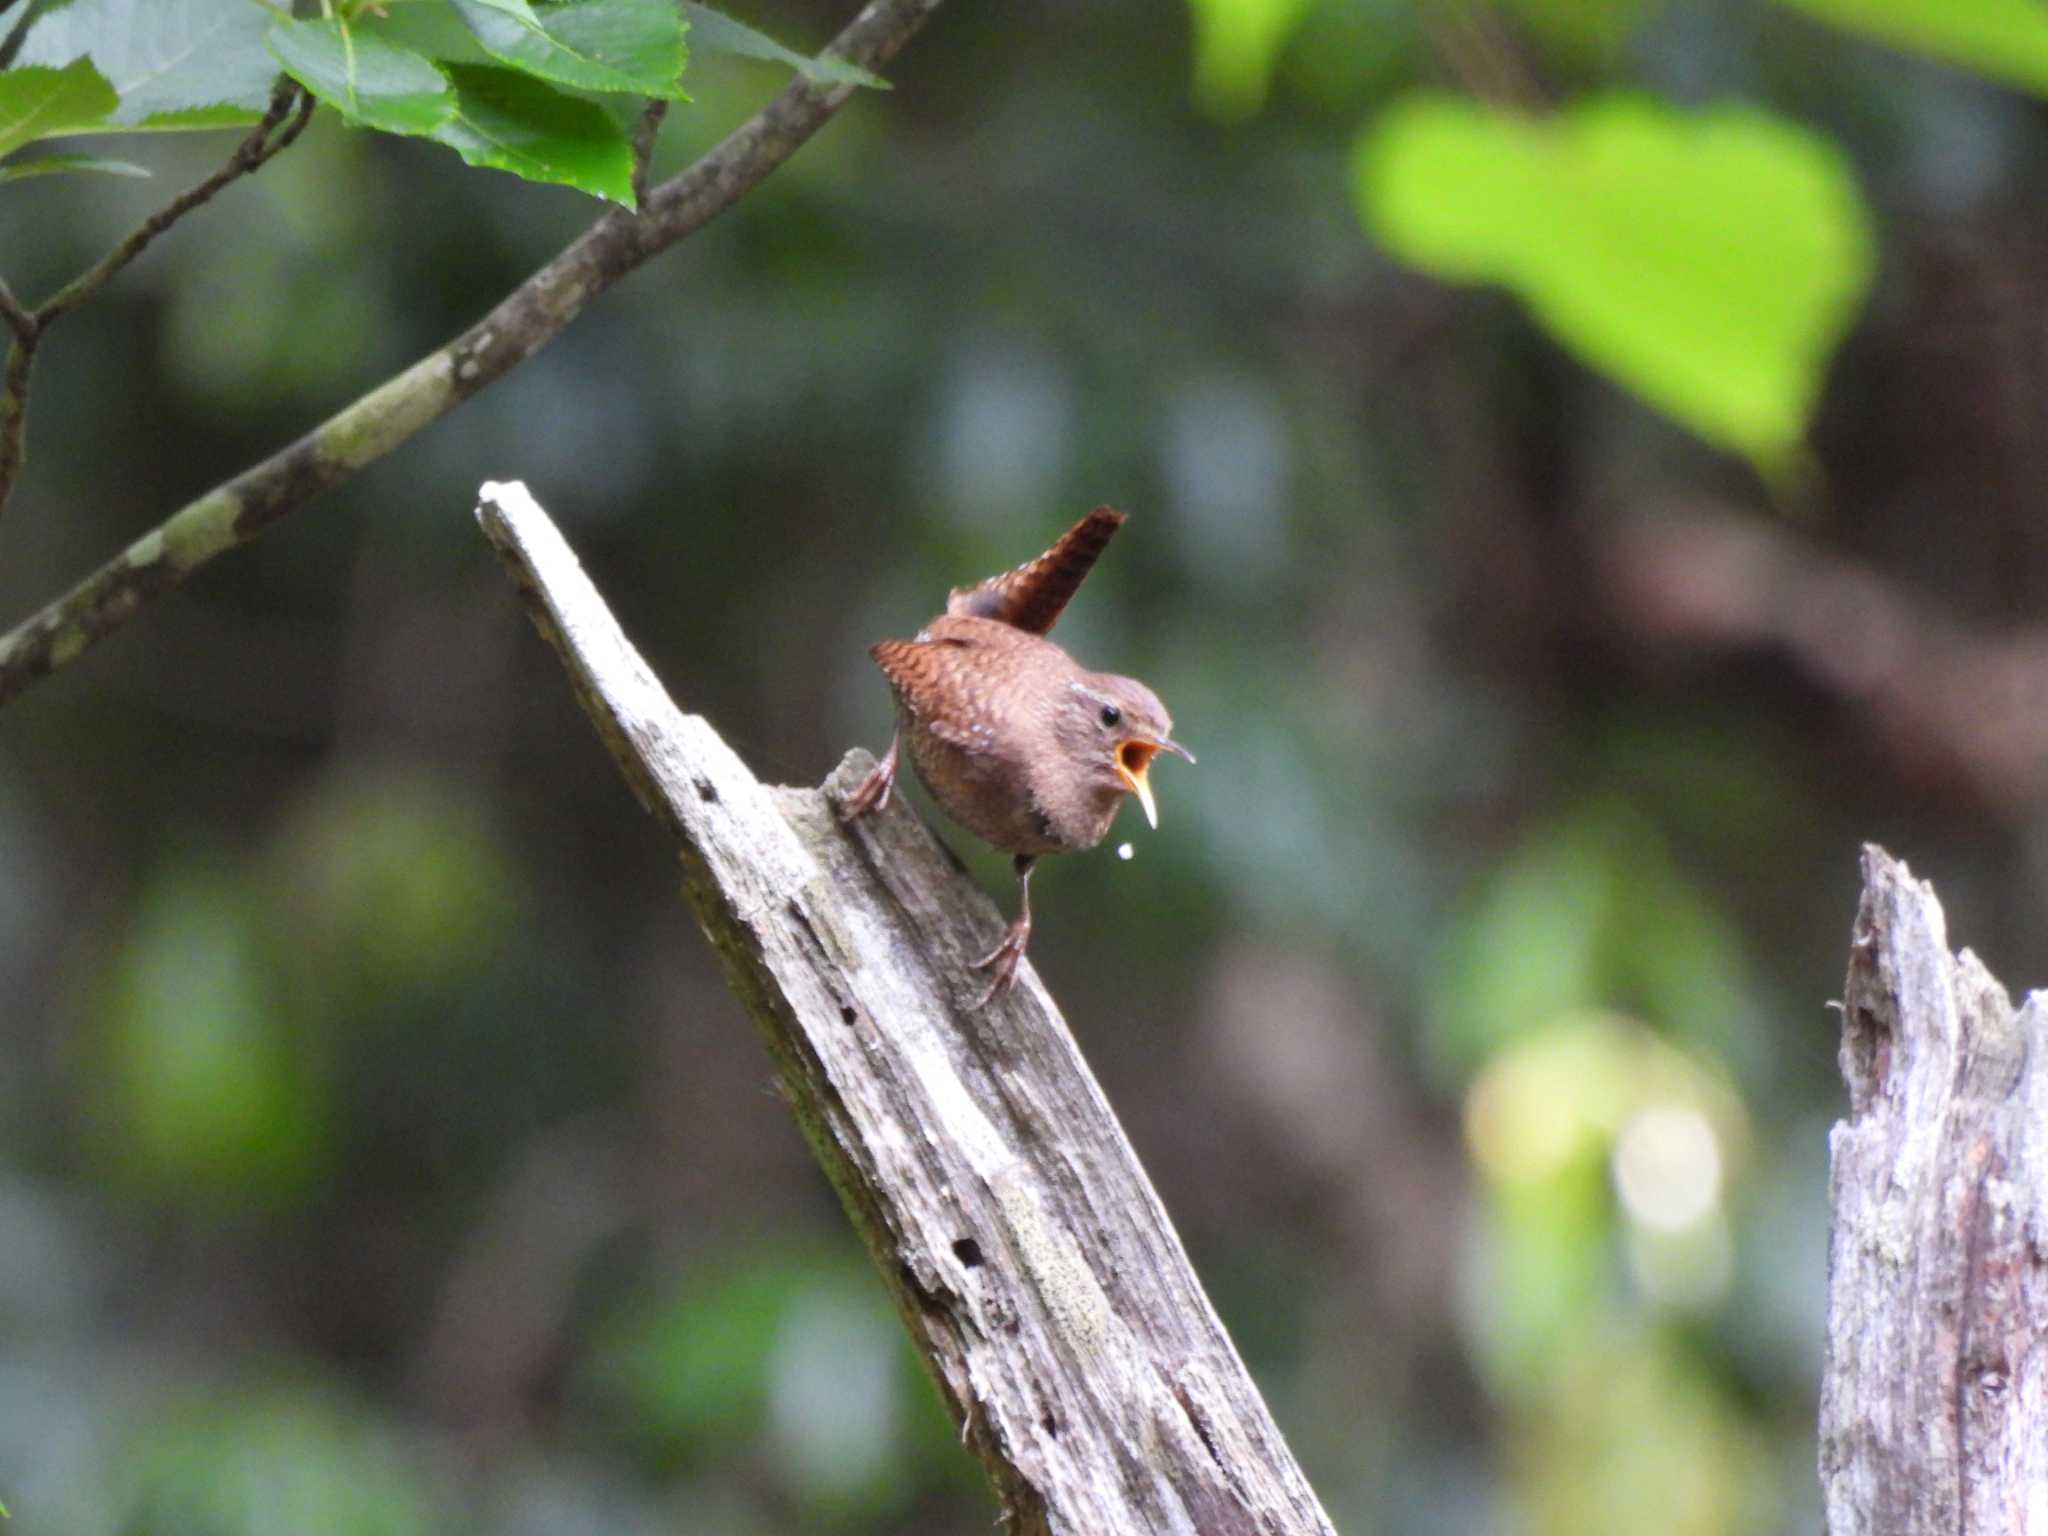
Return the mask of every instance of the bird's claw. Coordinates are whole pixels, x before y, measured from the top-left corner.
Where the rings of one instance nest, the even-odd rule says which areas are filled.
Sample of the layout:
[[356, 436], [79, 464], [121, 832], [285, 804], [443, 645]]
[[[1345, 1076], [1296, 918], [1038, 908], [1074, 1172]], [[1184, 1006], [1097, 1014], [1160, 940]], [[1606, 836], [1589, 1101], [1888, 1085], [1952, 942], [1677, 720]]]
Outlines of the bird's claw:
[[848, 824], [869, 812], [885, 810], [892, 795], [898, 763], [898, 741], [893, 738], [888, 752], [846, 800], [839, 819]]
[[884, 810], [888, 804], [893, 790], [893, 775], [878, 765], [845, 801], [840, 818], [842, 822], [849, 823], [870, 812]]
[[987, 1006], [991, 1001], [1014, 985], [1015, 976], [1026, 950], [1030, 930], [1028, 924], [1016, 923], [1011, 926], [1000, 943], [986, 955], [970, 964], [973, 970], [993, 969], [994, 973], [987, 989], [973, 1005], [977, 1010]]

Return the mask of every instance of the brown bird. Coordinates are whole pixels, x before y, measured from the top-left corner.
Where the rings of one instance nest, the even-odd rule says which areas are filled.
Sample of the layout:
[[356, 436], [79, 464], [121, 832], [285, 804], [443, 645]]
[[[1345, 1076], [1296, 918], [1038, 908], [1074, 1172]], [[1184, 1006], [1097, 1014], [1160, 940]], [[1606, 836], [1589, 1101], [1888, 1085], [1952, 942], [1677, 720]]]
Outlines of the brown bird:
[[1000, 944], [973, 966], [994, 971], [980, 1007], [1012, 984], [1031, 932], [1028, 882], [1036, 860], [1046, 854], [1094, 847], [1104, 839], [1126, 795], [1136, 795], [1151, 826], [1158, 821], [1148, 773], [1151, 762], [1163, 750], [1195, 761], [1171, 736], [1171, 718], [1154, 692], [1131, 678], [1085, 670], [1046, 636], [1126, 515], [1106, 506], [1093, 510], [1036, 560], [949, 595], [945, 611], [910, 640], [884, 640], [870, 649], [896, 694], [898, 727], [886, 755], [846, 803], [846, 820], [886, 805], [894, 786], [900, 744], [907, 738], [918, 776], [954, 821], [1012, 855], [1020, 887], [1020, 911]]

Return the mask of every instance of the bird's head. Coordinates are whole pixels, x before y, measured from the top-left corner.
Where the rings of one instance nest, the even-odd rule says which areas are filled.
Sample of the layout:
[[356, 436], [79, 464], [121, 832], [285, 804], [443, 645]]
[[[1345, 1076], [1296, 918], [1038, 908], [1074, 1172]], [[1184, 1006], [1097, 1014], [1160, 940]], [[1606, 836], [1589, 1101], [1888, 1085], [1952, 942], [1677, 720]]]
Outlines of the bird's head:
[[1149, 688], [1133, 679], [1111, 674], [1086, 674], [1071, 681], [1060, 707], [1059, 734], [1072, 759], [1090, 766], [1096, 786], [1113, 797], [1127, 793], [1136, 796], [1150, 825], [1157, 828], [1157, 809], [1148, 776], [1152, 760], [1162, 752], [1171, 752], [1193, 763], [1194, 755], [1171, 738], [1171, 719], [1161, 701]]

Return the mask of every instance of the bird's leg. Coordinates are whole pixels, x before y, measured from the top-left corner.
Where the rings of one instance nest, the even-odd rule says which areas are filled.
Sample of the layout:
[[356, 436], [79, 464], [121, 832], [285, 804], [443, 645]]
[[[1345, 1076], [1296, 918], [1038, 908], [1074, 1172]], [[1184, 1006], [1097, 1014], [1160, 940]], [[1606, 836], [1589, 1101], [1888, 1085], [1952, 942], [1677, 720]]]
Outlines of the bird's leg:
[[1020, 911], [998, 946], [982, 959], [973, 962], [973, 969], [995, 968], [989, 988], [975, 1004], [976, 1008], [983, 1007], [1013, 984], [1016, 970], [1024, 955], [1032, 927], [1029, 905], [1029, 881], [1036, 856], [1017, 854], [1013, 861], [1020, 885]]
[[846, 801], [840, 817], [841, 821], [849, 823], [867, 812], [885, 809], [891, 797], [898, 766], [900, 731], [894, 734], [886, 754]]

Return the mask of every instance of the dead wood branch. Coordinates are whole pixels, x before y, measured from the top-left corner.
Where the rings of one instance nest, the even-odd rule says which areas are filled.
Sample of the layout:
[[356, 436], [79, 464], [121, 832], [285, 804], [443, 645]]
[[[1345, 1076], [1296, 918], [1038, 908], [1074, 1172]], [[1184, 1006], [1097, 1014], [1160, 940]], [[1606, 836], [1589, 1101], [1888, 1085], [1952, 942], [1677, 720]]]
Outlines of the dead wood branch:
[[995, 1481], [1013, 1532], [1105, 1536], [1286, 1536], [1331, 1530], [1189, 1266], [1176, 1234], [1059, 1013], [1027, 963], [1013, 992], [985, 1011], [966, 1006], [981, 989], [965, 962], [988, 948], [1003, 927], [992, 903], [953, 863], [902, 800], [847, 829], [834, 809], [872, 764], [866, 752], [851, 753], [821, 790], [762, 786], [703, 719], [681, 713], [624, 637], [552, 524], [520, 486], [486, 485], [478, 515], [629, 785], [680, 847], [688, 898], [774, 1059], [787, 1097], [972, 1447]]
[[1820, 1464], [1830, 1536], [1979, 1536], [2048, 1528], [2048, 1174], [2048, 1072], [2040, 1071], [2048, 1024], [2048, 994], [2033, 992], [2016, 1012], [2002, 986], [1968, 950], [1951, 955], [1942, 911], [1931, 890], [1880, 849], [1868, 847], [1844, 1001], [1841, 1061], [1851, 1112], [1831, 1133], [1831, 1208], [1826, 1369], [1821, 1393]]

